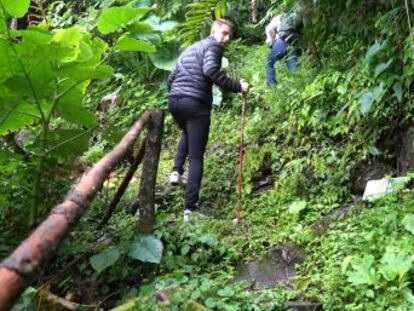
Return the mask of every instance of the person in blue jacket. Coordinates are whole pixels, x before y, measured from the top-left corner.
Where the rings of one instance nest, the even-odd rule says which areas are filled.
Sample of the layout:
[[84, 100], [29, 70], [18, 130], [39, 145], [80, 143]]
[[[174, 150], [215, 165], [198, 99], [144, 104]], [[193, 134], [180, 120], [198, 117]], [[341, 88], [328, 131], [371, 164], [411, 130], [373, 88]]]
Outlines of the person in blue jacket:
[[292, 43], [297, 39], [302, 21], [301, 21], [299, 9], [296, 10], [291, 13], [285, 8], [280, 15], [273, 18], [266, 28], [266, 42], [269, 46], [271, 50], [270, 51], [267, 58], [266, 69], [266, 75], [267, 83], [270, 87], [274, 87], [277, 84], [274, 66], [276, 62], [286, 57], [286, 65], [291, 72], [295, 72], [298, 58], [300, 54], [300, 50], [293, 47]]

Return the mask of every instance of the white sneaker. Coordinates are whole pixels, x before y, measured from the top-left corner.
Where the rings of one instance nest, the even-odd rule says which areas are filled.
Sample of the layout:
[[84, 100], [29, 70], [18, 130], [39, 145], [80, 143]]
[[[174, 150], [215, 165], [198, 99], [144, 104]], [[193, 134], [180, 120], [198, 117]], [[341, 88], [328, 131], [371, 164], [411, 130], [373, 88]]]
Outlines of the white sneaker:
[[184, 224], [188, 224], [190, 222], [190, 218], [192, 213], [192, 211], [188, 209], [186, 209], [185, 211], [184, 209], [183, 218], [183, 222]]
[[174, 172], [171, 172], [169, 179], [169, 183], [172, 185], [176, 186], [180, 184], [181, 180], [181, 174], [176, 171], [172, 171]]

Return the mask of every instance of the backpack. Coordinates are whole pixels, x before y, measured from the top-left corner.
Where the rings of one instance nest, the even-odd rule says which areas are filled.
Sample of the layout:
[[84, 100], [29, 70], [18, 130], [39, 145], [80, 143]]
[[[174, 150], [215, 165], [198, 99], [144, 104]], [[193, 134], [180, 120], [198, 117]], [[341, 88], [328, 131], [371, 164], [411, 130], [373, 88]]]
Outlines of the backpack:
[[299, 16], [298, 12], [295, 11], [291, 13], [282, 12], [280, 16], [280, 22], [277, 27], [276, 32], [283, 38], [285, 38], [296, 34], [297, 33], [297, 29], [301, 22], [300, 16]]

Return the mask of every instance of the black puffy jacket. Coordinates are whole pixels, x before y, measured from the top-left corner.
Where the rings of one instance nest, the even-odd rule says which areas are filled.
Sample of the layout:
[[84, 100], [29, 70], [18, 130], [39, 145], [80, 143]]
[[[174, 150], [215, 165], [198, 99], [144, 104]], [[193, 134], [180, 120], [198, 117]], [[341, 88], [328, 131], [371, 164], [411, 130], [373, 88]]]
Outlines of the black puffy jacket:
[[213, 83], [226, 90], [233, 92], [241, 92], [241, 87], [240, 82], [230, 78], [221, 70], [221, 59], [225, 48], [217, 42], [212, 36], [191, 45], [182, 52], [174, 69], [170, 74], [167, 81], [169, 96], [187, 96], [199, 98], [211, 109], [212, 97], [212, 85]]

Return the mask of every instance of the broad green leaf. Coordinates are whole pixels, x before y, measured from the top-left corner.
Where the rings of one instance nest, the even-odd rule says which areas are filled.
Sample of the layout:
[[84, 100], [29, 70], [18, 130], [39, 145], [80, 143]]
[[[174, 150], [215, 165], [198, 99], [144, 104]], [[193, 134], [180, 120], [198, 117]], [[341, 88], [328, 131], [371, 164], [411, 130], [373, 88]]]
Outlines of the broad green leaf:
[[371, 146], [368, 148], [368, 152], [372, 155], [376, 156], [380, 155], [380, 150], [375, 146]]
[[392, 58], [386, 63], [380, 63], [380, 64], [376, 66], [374, 74], [375, 79], [377, 77], [389, 67], [392, 63], [393, 62], [393, 58]]
[[23, 100], [34, 102], [35, 100], [35, 93], [38, 100], [45, 99], [50, 99], [53, 94], [53, 89], [50, 85], [44, 84], [42, 80], [31, 78], [30, 83], [26, 76], [13, 76], [8, 79], [4, 82], [4, 86], [12, 93], [17, 97]]
[[[84, 93], [83, 88], [87, 86], [86, 82], [84, 86], [81, 85], [73, 89], [60, 99], [56, 107], [56, 111], [59, 116], [72, 123], [84, 126], [91, 127], [97, 125], [97, 119], [95, 115], [82, 106], [83, 95]], [[66, 89], [71, 84], [67, 83], [63, 89]], [[72, 80], [70, 83], [73, 84]]]
[[163, 245], [161, 241], [152, 236], [139, 236], [131, 245], [128, 254], [130, 257], [144, 262], [159, 263], [161, 260], [163, 248]]
[[414, 296], [412, 292], [409, 288], [405, 288], [407, 289], [404, 289], [404, 295], [405, 301], [409, 303], [413, 306], [414, 306]]
[[375, 55], [384, 47], [385, 43], [384, 42], [382, 43], [375, 43], [374, 45], [370, 46], [365, 56], [365, 60], [367, 61], [369, 60]]
[[5, 81], [10, 77], [14, 75], [18, 75], [19, 73], [23, 74], [22, 69], [19, 62], [18, 63], [18, 59], [11, 48], [7, 43], [2, 40], [0, 40], [0, 83], [4, 82]]
[[155, 15], [152, 15], [146, 19], [145, 22], [152, 26], [152, 28], [158, 31], [169, 31], [174, 29], [178, 24], [178, 22], [174, 21], [167, 21], [161, 22], [161, 18], [160, 17]]
[[128, 26], [127, 28], [130, 33], [135, 35], [141, 33], [153, 33], [154, 31], [154, 30], [151, 25], [148, 24], [144, 22], [137, 22]]
[[71, 158], [82, 155], [88, 148], [90, 139], [91, 139], [93, 133], [94, 132], [80, 129], [61, 129], [50, 132], [49, 141], [49, 148], [53, 150], [53, 155], [58, 155], [65, 158]]
[[81, 50], [80, 43], [82, 39], [82, 35], [79, 27], [75, 26], [67, 29], [60, 29], [54, 34], [53, 41], [63, 46], [67, 49], [67, 53], [62, 57], [60, 59], [61, 62], [70, 62], [76, 60], [80, 54]]
[[213, 88], [213, 105], [216, 106], [220, 106], [223, 101], [223, 96], [222, 92], [219, 87], [217, 87], [214, 83]]
[[381, 83], [381, 84], [371, 91], [367, 91], [360, 96], [359, 101], [361, 105], [361, 110], [362, 114], [367, 115], [371, 109], [373, 103], [376, 102], [380, 101], [385, 93], [385, 91], [383, 83]]
[[17, 17], [23, 17], [26, 13], [28, 10], [30, 4], [30, 0], [0, 0], [0, 2], [2, 6], [10, 16]]
[[217, 236], [213, 234], [205, 234], [199, 238], [199, 241], [204, 244], [210, 246], [214, 246], [216, 245], [218, 241], [217, 240]]
[[36, 27], [32, 27], [25, 30], [21, 30], [11, 31], [11, 36], [21, 38], [23, 43], [31, 45], [36, 45], [36, 46], [40, 45], [49, 44], [51, 43], [53, 39], [53, 35], [49, 32], [43, 29]]
[[394, 82], [393, 88], [392, 86], [395, 95], [397, 98], [398, 102], [402, 102], [403, 91], [402, 90], [402, 84], [400, 82], [396, 82], [395, 84]]
[[307, 201], [295, 201], [291, 203], [289, 207], [289, 213], [294, 214], [299, 214], [300, 211], [306, 208], [307, 203], [305, 202]]
[[177, 42], [173, 41], [171, 41], [167, 43], [167, 44], [160, 48], [154, 53], [150, 54], [150, 58], [155, 67], [161, 69], [169, 71], [171, 71], [175, 65], [177, 61], [179, 54], [179, 50]]
[[151, 53], [156, 51], [156, 49], [154, 45], [148, 42], [142, 40], [138, 40], [128, 36], [123, 36], [118, 40], [114, 47], [115, 49], [120, 51], [141, 52]]
[[209, 308], [215, 308], [217, 305], [216, 299], [215, 301], [214, 299], [210, 297], [206, 299], [204, 303], [205, 303], [205, 307], [206, 306]]
[[413, 260], [407, 253], [403, 252], [395, 253], [387, 251], [381, 259], [381, 265], [379, 266], [379, 270], [386, 280], [393, 281], [397, 277], [402, 278], [411, 268]]
[[371, 255], [364, 255], [366, 256], [354, 258], [351, 263], [353, 271], [349, 272], [347, 280], [354, 285], [359, 285], [363, 284], [372, 285], [376, 283], [377, 279], [376, 273], [374, 267], [373, 268], [374, 262], [374, 257]]
[[411, 233], [414, 234], [414, 214], [408, 214], [403, 218], [402, 223], [405, 229]]
[[226, 287], [218, 291], [217, 294], [222, 297], [230, 297], [234, 295], [235, 291], [231, 288], [227, 286]]
[[90, 263], [94, 270], [98, 272], [99, 273], [103, 271], [117, 262], [121, 254], [121, 252], [116, 248], [110, 248], [96, 255], [92, 256], [89, 260]]
[[82, 81], [94, 79], [102, 79], [110, 77], [113, 72], [112, 66], [105, 65], [101, 65], [95, 68], [91, 66], [85, 65], [81, 63], [75, 64], [69, 63], [71, 64], [66, 64], [62, 66], [55, 70], [56, 76], [60, 78], [68, 78], [72, 79], [76, 81]]
[[23, 103], [22, 104], [10, 105], [4, 105], [0, 106], [0, 136], [4, 135], [10, 132], [16, 131], [22, 128], [35, 122], [40, 120], [40, 113], [36, 107], [32, 105]]
[[84, 35], [82, 42], [84, 42], [88, 44], [92, 51], [92, 58], [88, 60], [88, 65], [97, 65], [101, 63], [102, 56], [105, 51], [108, 47], [108, 46], [109, 45], [99, 38], [93, 37], [90, 35]]
[[66, 101], [60, 101], [56, 107], [56, 111], [59, 116], [72, 123], [88, 127], [94, 127], [98, 122], [96, 116], [81, 105], [75, 103], [71, 104], [70, 102]]
[[125, 26], [129, 23], [143, 16], [151, 9], [147, 7], [136, 8], [120, 7], [114, 7], [103, 10], [100, 15], [97, 22], [98, 30], [103, 34], [108, 34], [117, 30]]

